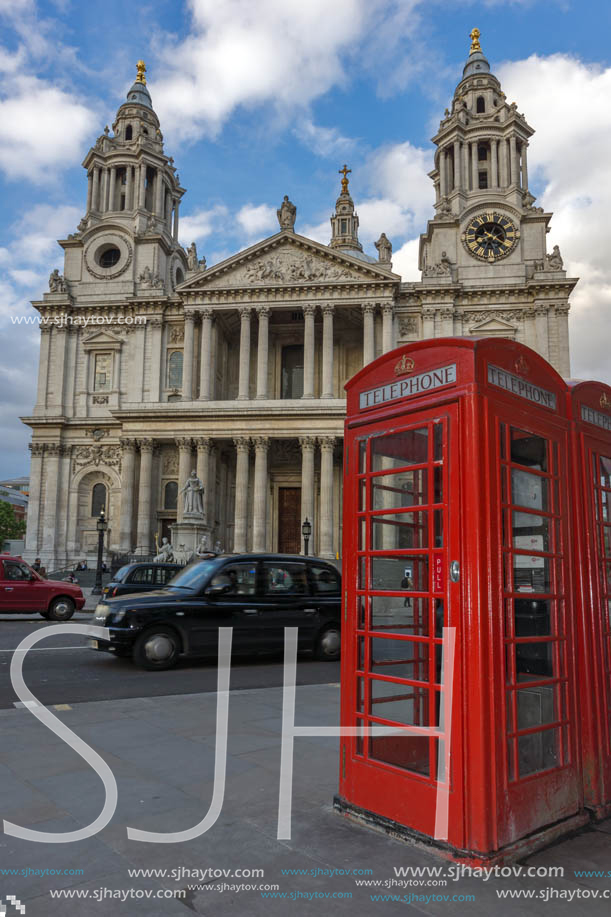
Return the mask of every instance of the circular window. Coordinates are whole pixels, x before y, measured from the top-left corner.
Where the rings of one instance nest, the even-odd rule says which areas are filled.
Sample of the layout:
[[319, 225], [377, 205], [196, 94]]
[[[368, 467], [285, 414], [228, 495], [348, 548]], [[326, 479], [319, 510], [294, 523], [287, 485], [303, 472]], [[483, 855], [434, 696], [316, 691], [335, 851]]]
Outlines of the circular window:
[[102, 268], [112, 268], [119, 262], [121, 255], [120, 250], [114, 246], [106, 246], [98, 251], [96, 260]]

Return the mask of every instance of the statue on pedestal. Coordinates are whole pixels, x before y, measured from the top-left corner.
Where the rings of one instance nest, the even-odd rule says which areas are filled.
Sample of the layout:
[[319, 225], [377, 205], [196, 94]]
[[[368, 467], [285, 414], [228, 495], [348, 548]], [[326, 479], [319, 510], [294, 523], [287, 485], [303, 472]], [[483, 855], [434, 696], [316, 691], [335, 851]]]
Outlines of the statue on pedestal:
[[179, 494], [184, 494], [184, 516], [194, 516], [203, 518], [204, 514], [203, 505], [204, 487], [202, 482], [198, 477], [194, 469]]
[[174, 559], [174, 553], [173, 548], [167, 537], [163, 537], [161, 546], [158, 554], [154, 557], [153, 561], [157, 563], [171, 563]]

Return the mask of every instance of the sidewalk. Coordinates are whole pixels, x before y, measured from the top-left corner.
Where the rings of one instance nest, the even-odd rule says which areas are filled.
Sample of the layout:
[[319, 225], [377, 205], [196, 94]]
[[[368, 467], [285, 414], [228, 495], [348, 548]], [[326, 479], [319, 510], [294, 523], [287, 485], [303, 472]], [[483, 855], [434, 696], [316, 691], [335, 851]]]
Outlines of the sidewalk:
[[[231, 696], [225, 801], [217, 823], [206, 833], [188, 842], [173, 844], [146, 843], [127, 839], [126, 828], [164, 832], [186, 831], [204, 818], [212, 798], [215, 743], [216, 695], [212, 693], [78, 704], [67, 710], [50, 708], [55, 715], [104, 757], [118, 781], [119, 802], [112, 822], [95, 837], [69, 844], [40, 844], [0, 834], [0, 898], [15, 894], [26, 907], [26, 917], [137, 915], [241, 914], [248, 915], [367, 915], [376, 913], [506, 915], [608, 915], [610, 901], [582, 896], [596, 890], [611, 890], [611, 820], [528, 858], [525, 865], [564, 867], [564, 877], [464, 878], [444, 884], [423, 874], [409, 886], [363, 887], [347, 871], [371, 869], [365, 880], [397, 880], [394, 867], [440, 867], [444, 876], [450, 864], [418, 849], [353, 824], [331, 809], [338, 775], [338, 738], [300, 738], [295, 741], [292, 838], [276, 840], [282, 688], [232, 692]], [[87, 825], [99, 815], [105, 798], [100, 778], [79, 756], [24, 709], [0, 711], [0, 810], [4, 819], [35, 830], [65, 832]], [[298, 686], [296, 724], [334, 725], [339, 719], [338, 685]], [[543, 890], [550, 887], [574, 899], [498, 899], [497, 890]], [[7, 875], [3, 870], [83, 869], [82, 875]], [[228, 871], [262, 869], [265, 874], [257, 878], [188, 873], [209, 868]], [[610, 870], [607, 878], [575, 878], [573, 870]], [[129, 877], [128, 868], [168, 870], [166, 875]], [[51, 898], [50, 890], [89, 891], [89, 897]], [[376, 895], [418, 895], [424, 900], [372, 901]], [[167, 897], [117, 899], [119, 889], [128, 892]], [[433, 898], [474, 895], [469, 903]], [[286, 875], [281, 870], [305, 870], [308, 874]], [[352, 895], [332, 900], [312, 896]], [[288, 898], [262, 897], [287, 893]]]

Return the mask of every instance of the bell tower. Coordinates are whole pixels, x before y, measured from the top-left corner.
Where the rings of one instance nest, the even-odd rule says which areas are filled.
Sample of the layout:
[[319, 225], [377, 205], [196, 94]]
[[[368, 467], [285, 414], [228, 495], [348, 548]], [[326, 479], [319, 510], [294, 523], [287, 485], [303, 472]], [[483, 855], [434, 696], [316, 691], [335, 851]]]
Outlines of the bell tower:
[[336, 201], [336, 211], [331, 217], [332, 236], [329, 245], [333, 248], [338, 248], [347, 252], [355, 251], [362, 252], [362, 246], [358, 238], [359, 217], [356, 213], [353, 200], [348, 190], [349, 181], [347, 177], [352, 171], [345, 165], [339, 171], [342, 176], [341, 185], [342, 189]]

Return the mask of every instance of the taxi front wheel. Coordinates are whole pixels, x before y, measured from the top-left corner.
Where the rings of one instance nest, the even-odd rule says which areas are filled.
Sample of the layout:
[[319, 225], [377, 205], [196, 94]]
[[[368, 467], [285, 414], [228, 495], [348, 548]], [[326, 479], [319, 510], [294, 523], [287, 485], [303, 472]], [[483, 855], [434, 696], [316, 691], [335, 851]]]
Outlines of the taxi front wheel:
[[317, 659], [325, 661], [335, 661], [340, 658], [341, 644], [341, 633], [338, 627], [331, 626], [322, 631], [319, 635], [315, 649], [315, 655]]
[[136, 664], [148, 670], [163, 670], [171, 668], [177, 663], [180, 653], [180, 640], [176, 632], [169, 628], [161, 626], [152, 628], [140, 635], [135, 644], [133, 657]]
[[75, 609], [74, 601], [67, 597], [57, 597], [51, 604], [47, 612], [42, 616], [54, 621], [64, 621], [69, 620], [73, 616]]

